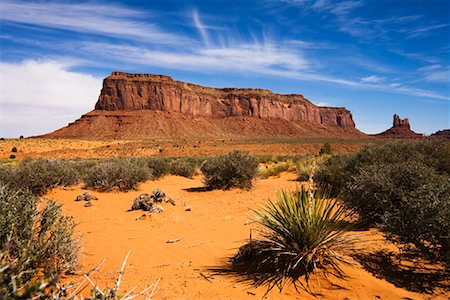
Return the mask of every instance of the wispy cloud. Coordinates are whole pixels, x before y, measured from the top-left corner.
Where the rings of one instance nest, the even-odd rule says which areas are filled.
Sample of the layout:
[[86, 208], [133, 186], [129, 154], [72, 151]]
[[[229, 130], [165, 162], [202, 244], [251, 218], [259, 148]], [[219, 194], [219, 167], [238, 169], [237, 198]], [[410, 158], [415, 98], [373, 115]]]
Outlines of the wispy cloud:
[[192, 16], [194, 24], [202, 38], [203, 41], [206, 46], [210, 45], [209, 44], [209, 37], [207, 29], [207, 26], [206, 26], [201, 22], [200, 17], [197, 10], [198, 9], [194, 9], [192, 13]]
[[449, 83], [450, 81], [450, 74], [449, 70], [441, 70], [443, 71], [432, 72], [428, 74], [424, 77], [425, 80], [429, 82], [445, 83]]
[[[401, 84], [384, 84], [382, 77], [370, 76], [365, 80], [350, 80], [312, 72], [307, 67], [309, 63], [300, 54], [278, 47], [274, 43], [264, 44], [245, 44], [219, 48], [197, 49], [193, 52], [167, 52], [155, 51], [133, 46], [121, 46], [104, 43], [86, 43], [83, 49], [90, 53], [108, 57], [112, 57], [130, 63], [148, 66], [162, 67], [171, 69], [207, 72], [219, 71], [232, 73], [241, 72], [270, 75], [283, 78], [330, 83], [367, 90], [381, 91], [406, 95], [431, 98], [450, 101], [449, 96], [422, 89], [409, 87]], [[120, 55], [127, 52], [126, 56]]]
[[183, 37], [164, 31], [157, 26], [148, 22], [154, 17], [147, 12], [143, 12], [116, 4], [98, 4], [94, 2], [70, 3], [44, 2], [46, 3], [14, 1], [4, 0], [0, 6], [0, 11], [2, 22], [6, 22], [24, 24], [61, 30], [67, 30], [82, 33], [96, 34], [111, 37], [118, 37], [128, 39], [137, 39], [141, 41], [151, 41], [163, 44], [178, 44], [182, 42], [186, 42]]
[[361, 78], [361, 82], [366, 83], [379, 83], [385, 80], [383, 79], [385, 78], [378, 76], [374, 75], [370, 75], [372, 76], [369, 76]]
[[450, 24], [429, 24], [427, 25], [421, 25], [417, 27], [408, 29], [400, 30], [400, 32], [405, 34], [410, 38], [415, 38], [425, 36], [429, 34], [434, 32], [435, 34], [439, 29], [448, 28]]

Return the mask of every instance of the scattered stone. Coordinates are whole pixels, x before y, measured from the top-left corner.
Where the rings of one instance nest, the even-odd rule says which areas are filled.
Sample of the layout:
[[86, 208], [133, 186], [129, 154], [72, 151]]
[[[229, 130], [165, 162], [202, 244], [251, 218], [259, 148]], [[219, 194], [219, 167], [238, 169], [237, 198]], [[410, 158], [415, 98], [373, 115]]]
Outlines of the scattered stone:
[[174, 243], [178, 242], [182, 240], [182, 238], [178, 238], [171, 240], [167, 240], [166, 243]]
[[131, 210], [139, 210], [141, 209], [145, 211], [150, 211], [150, 210], [154, 203], [154, 199], [148, 194], [147, 193], [143, 193], [136, 197], [133, 203]]
[[185, 207], [185, 211], [191, 211], [191, 207]]
[[160, 202], [171, 203], [172, 205], [176, 205], [175, 201], [172, 199], [166, 196], [166, 195], [162, 190], [158, 189], [157, 189], [153, 191], [151, 196], [154, 200], [155, 202], [160, 203]]
[[156, 201], [153, 194], [152, 195], [146, 194], [148, 193], [143, 193], [136, 197], [133, 203], [131, 210], [138, 210], [142, 209], [142, 210], [151, 212], [152, 213], [159, 213], [163, 212], [164, 208], [161, 206], [156, 204], [155, 202], [162, 202], [160, 201]]
[[93, 206], [92, 202], [88, 201], [86, 203], [85, 201], [84, 207], [89, 207]]
[[98, 200], [98, 198], [94, 195], [90, 194], [92, 193], [86, 192], [82, 194], [77, 196], [75, 200], [76, 201], [85, 201]]
[[138, 220], [142, 220], [146, 219], [147, 215], [145, 213], [143, 214], [137, 218], [135, 219]]

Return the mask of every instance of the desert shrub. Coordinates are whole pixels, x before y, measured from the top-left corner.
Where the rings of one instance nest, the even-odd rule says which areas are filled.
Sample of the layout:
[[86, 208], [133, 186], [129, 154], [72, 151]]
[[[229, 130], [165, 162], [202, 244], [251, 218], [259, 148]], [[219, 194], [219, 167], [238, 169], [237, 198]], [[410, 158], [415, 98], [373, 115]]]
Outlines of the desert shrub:
[[262, 178], [267, 178], [271, 176], [278, 176], [283, 172], [289, 171], [293, 171], [295, 169], [295, 165], [292, 160], [286, 160], [288, 161], [280, 162], [273, 164], [266, 165], [258, 170], [259, 174]]
[[8, 157], [11, 159], [15, 159], [16, 157], [16, 156], [12, 154]]
[[315, 175], [315, 179], [319, 185], [325, 186], [329, 189], [332, 196], [337, 196], [350, 179], [355, 170], [352, 153], [345, 155], [337, 155], [331, 157], [323, 163], [322, 163], [320, 168]]
[[442, 141], [430, 140], [399, 142], [388, 143], [382, 146], [371, 146], [363, 148], [360, 152], [353, 155], [332, 157], [324, 163], [315, 178], [322, 184], [326, 184], [331, 186], [335, 194], [339, 194], [344, 203], [357, 211], [362, 219], [370, 225], [378, 225], [388, 233], [391, 239], [415, 246], [428, 256], [448, 261], [450, 241], [450, 185], [449, 181], [450, 155], [450, 144]]
[[19, 139], [23, 139], [24, 137], [22, 134], [19, 138]]
[[151, 178], [152, 175], [148, 167], [139, 160], [128, 158], [123, 158], [121, 159], [106, 160], [101, 162], [93, 168], [90, 174], [85, 179], [85, 188], [94, 189], [101, 191], [110, 191], [115, 187], [122, 191], [126, 191], [137, 188], [137, 184], [145, 181]]
[[433, 169], [422, 163], [412, 164], [408, 162], [400, 163], [372, 165], [362, 167], [358, 175], [353, 177], [352, 181], [347, 186], [341, 197], [348, 206], [355, 208], [363, 219], [372, 223], [377, 223], [386, 231], [393, 234], [389, 237], [396, 241], [402, 242], [407, 246], [410, 242], [430, 256], [437, 258], [450, 258], [450, 176], [437, 174]]
[[45, 193], [50, 189], [59, 186], [68, 186], [77, 183], [80, 179], [79, 173], [69, 165], [68, 161], [61, 161], [50, 159], [25, 159], [16, 166], [9, 168], [0, 167], [0, 181], [7, 185], [12, 189], [17, 190], [29, 190], [35, 195], [41, 195]]
[[329, 143], [325, 143], [321, 148], [319, 152], [319, 155], [328, 155], [332, 154], [332, 149], [330, 144]]
[[157, 179], [169, 173], [170, 168], [170, 164], [168, 160], [164, 158], [148, 157], [150, 158], [145, 158], [144, 160], [150, 170], [152, 174], [154, 179]]
[[30, 193], [19, 191], [13, 191], [2, 185], [0, 191], [0, 278], [0, 292], [3, 298], [14, 298], [18, 296], [26, 298], [31, 294], [43, 292], [42, 288], [47, 286], [35, 285], [35, 280], [43, 274], [45, 278], [55, 278], [60, 274], [75, 271], [79, 250], [79, 242], [73, 238], [74, 232], [74, 222], [71, 217], [63, 216], [59, 205], [51, 200], [43, 201]]
[[257, 173], [258, 167], [258, 161], [252, 156], [237, 150], [234, 150], [225, 155], [210, 158], [206, 160], [201, 169], [204, 177], [203, 179], [206, 187], [210, 189], [229, 189], [235, 187], [249, 189], [252, 185], [252, 181]]
[[18, 151], [17, 148], [18, 147], [13, 147], [11, 151], [12, 152], [16, 153]]
[[352, 216], [352, 212], [347, 210], [335, 201], [328, 199], [328, 194], [320, 190], [310, 191], [303, 189], [294, 192], [282, 190], [277, 194], [279, 200], [275, 202], [271, 201], [259, 211], [255, 211], [256, 215], [255, 221], [261, 226], [261, 239], [253, 240], [241, 247], [233, 260], [233, 268], [241, 269], [248, 274], [255, 274], [255, 285], [268, 284], [270, 289], [277, 285], [282, 290], [284, 284], [291, 282], [295, 283], [301, 276], [305, 276], [307, 282], [315, 269], [322, 269], [328, 273], [341, 277], [343, 273], [339, 266], [339, 262], [350, 262], [341, 255], [343, 250], [352, 249], [353, 242], [346, 233], [351, 229], [352, 225], [342, 226], [343, 222]]
[[189, 178], [192, 178], [195, 174], [198, 169], [198, 166], [197, 166], [195, 161], [189, 161], [188, 159], [180, 158], [178, 159], [172, 160], [169, 164], [169, 173], [173, 175], [181, 176]]
[[100, 162], [96, 159], [76, 159], [72, 160], [67, 160], [68, 167], [74, 170], [78, 173], [80, 178], [83, 179], [87, 177], [92, 171], [94, 167], [96, 167], [99, 163]]

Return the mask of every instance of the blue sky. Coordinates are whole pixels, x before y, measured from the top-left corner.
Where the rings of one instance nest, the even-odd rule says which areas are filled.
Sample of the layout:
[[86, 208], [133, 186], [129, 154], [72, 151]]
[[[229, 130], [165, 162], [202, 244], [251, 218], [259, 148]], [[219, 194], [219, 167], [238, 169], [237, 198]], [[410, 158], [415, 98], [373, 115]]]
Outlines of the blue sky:
[[367, 133], [380, 132], [390, 127], [394, 113], [410, 119], [414, 131], [428, 134], [450, 126], [450, 93], [449, 89], [450, 35], [449, 18], [450, 0], [352, 0], [344, 1], [322, 0], [200, 1], [165, 0], [145, 1], [21, 1], [3, 0], [0, 4], [1, 32], [1, 90], [0, 135], [5, 137], [28, 136], [49, 132], [65, 125], [93, 108], [101, 88], [102, 79], [114, 71], [167, 74], [175, 79], [215, 87], [252, 87], [269, 89], [278, 93], [300, 93], [318, 105], [343, 106], [352, 111], [357, 128]]

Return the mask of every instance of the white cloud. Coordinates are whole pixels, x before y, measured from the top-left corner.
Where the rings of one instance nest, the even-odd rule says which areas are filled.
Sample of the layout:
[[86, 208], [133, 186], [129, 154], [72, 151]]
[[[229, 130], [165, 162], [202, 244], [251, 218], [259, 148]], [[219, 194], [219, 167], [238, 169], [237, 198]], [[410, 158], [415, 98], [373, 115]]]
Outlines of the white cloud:
[[[96, 54], [103, 57], [111, 57], [118, 58], [123, 61], [148, 66], [154, 66], [173, 69], [213, 71], [221, 70], [224, 71], [241, 71], [258, 72], [272, 70], [294, 70], [303, 69], [308, 66], [308, 62], [304, 59], [300, 53], [268, 43], [262, 44], [241, 44], [225, 47], [219, 47], [199, 48], [193, 49], [189, 52], [171, 51], [160, 51], [150, 50], [146, 48], [123, 45], [115, 45], [107, 43], [87, 43], [83, 46], [85, 51]], [[127, 52], [126, 56], [120, 55]]]
[[383, 77], [375, 76], [377, 75], [374, 75], [370, 76], [361, 78], [361, 82], [368, 83], [379, 83], [383, 81], [384, 79]]
[[207, 30], [207, 26], [203, 25], [203, 24], [200, 19], [200, 17], [197, 10], [196, 9], [192, 11], [192, 16], [194, 23], [195, 26], [199, 32], [206, 46], [210, 45], [209, 44], [209, 38]]
[[93, 76], [69, 71], [72, 62], [62, 61], [40, 61], [31, 60], [18, 63], [1, 63], [1, 109], [0, 136], [32, 135], [45, 133], [66, 125], [84, 113], [93, 109], [101, 88], [102, 79]]
[[431, 72], [424, 77], [425, 80], [429, 82], [444, 83], [450, 84], [450, 74], [449, 70], [443, 70], [441, 71]]
[[131, 39], [145, 40], [165, 44], [179, 44], [186, 40], [179, 36], [169, 33], [163, 31], [155, 25], [149, 23], [150, 16], [137, 10], [113, 4], [96, 4], [95, 2], [75, 3], [37, 2], [30, 2], [12, 1], [4, 0], [0, 6], [0, 13], [2, 22], [9, 22], [44, 27], [61, 30], [61, 29], [70, 31]]

